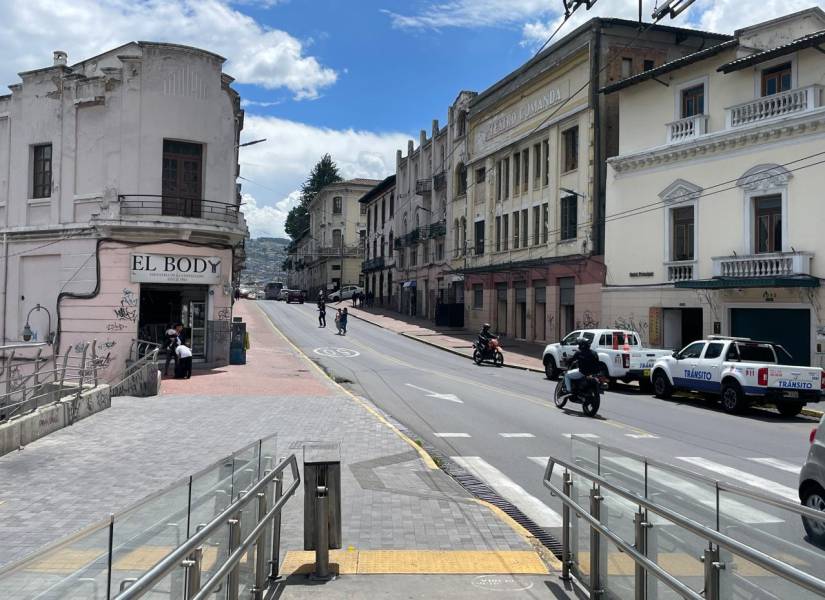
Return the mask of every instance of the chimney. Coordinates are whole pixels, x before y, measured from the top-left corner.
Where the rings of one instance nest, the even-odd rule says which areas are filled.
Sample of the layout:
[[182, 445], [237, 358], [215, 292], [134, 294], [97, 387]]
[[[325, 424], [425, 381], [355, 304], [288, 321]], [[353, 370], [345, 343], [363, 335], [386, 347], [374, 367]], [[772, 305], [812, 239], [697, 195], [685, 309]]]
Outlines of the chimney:
[[61, 50], [57, 50], [53, 52], [53, 66], [65, 66], [67, 63], [67, 53]]
[[414, 150], [414, 144], [413, 140], [408, 140], [407, 158], [411, 156]]
[[438, 119], [434, 119], [432, 122], [432, 134], [433, 138], [438, 134], [439, 130], [439, 123]]

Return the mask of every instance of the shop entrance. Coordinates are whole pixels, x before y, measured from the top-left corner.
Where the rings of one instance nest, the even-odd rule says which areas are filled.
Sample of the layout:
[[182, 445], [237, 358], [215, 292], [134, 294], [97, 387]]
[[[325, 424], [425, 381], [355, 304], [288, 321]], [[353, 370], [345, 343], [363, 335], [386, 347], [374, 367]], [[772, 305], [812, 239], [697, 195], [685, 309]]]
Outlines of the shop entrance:
[[159, 285], [141, 284], [140, 296], [139, 327], [140, 339], [164, 345], [164, 333], [170, 323], [180, 322], [184, 325], [184, 341], [191, 349], [195, 358], [206, 358], [206, 322], [208, 286], [157, 284]]
[[703, 316], [701, 308], [665, 308], [663, 312], [663, 346], [668, 349], [679, 350], [683, 348], [694, 341], [702, 339], [703, 335]]

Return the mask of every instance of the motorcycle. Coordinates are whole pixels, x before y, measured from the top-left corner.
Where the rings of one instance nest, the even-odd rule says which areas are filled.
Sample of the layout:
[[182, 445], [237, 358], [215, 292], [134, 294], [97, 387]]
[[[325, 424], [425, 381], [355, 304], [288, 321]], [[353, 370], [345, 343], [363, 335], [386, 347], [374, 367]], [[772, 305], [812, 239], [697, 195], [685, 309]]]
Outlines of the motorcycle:
[[586, 376], [585, 378], [573, 381], [573, 390], [568, 392], [565, 388], [564, 378], [560, 379], [556, 386], [554, 396], [554, 401], [557, 408], [562, 409], [568, 401], [577, 404], [581, 404], [583, 411], [586, 416], [592, 417], [596, 415], [600, 406], [600, 397], [603, 392], [603, 384], [597, 376]]
[[499, 340], [493, 337], [485, 346], [479, 339], [473, 342], [474, 351], [473, 352], [473, 360], [477, 365], [481, 365], [485, 360], [492, 361], [495, 366], [500, 367], [504, 366], [504, 360], [503, 355], [500, 349], [501, 347]]

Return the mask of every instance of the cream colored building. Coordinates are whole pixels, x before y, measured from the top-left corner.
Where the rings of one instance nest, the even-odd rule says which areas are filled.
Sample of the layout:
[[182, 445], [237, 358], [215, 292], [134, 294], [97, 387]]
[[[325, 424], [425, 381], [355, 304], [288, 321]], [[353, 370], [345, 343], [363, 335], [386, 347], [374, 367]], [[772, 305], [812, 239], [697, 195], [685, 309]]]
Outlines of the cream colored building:
[[372, 301], [375, 306], [397, 308], [397, 300], [393, 298], [394, 283], [397, 279], [394, 256], [395, 209], [396, 175], [390, 175], [358, 199], [362, 206], [366, 206], [366, 243], [364, 249], [364, 260], [362, 265], [365, 293], [372, 295]]
[[320, 289], [331, 292], [344, 286], [361, 282], [361, 265], [366, 237], [366, 206], [359, 203], [359, 199], [380, 181], [369, 179], [352, 179], [331, 184], [322, 189], [309, 205], [310, 220], [309, 241], [305, 250], [305, 267], [308, 271], [305, 288], [314, 297]]
[[825, 238], [822, 233], [825, 211], [820, 197], [825, 186], [825, 168], [820, 163], [825, 145], [825, 111], [823, 93], [825, 59], [818, 45], [825, 43], [825, 12], [814, 8], [742, 29], [727, 42], [606, 87], [603, 92], [620, 100], [620, 154], [609, 161], [607, 207], [606, 256], [607, 275], [603, 299], [604, 321], [637, 329], [651, 344], [676, 348], [707, 334], [717, 333], [780, 341], [799, 363], [822, 364], [821, 344], [825, 321], [820, 280], [824, 275]]
[[598, 95], [598, 88], [621, 76], [649, 69], [702, 47], [722, 42], [725, 36], [659, 26], [652, 27], [640, 42], [633, 39], [638, 37], [638, 23], [616, 19], [593, 19], [557, 42], [529, 62], [468, 101], [465, 154], [453, 162], [452, 210], [456, 271], [464, 276], [465, 325], [473, 329], [488, 321], [495, 331], [518, 338], [537, 341], [554, 340], [576, 328], [601, 324], [601, 291], [604, 275], [603, 254], [604, 159], [616, 153], [618, 136], [618, 115], [612, 100]]

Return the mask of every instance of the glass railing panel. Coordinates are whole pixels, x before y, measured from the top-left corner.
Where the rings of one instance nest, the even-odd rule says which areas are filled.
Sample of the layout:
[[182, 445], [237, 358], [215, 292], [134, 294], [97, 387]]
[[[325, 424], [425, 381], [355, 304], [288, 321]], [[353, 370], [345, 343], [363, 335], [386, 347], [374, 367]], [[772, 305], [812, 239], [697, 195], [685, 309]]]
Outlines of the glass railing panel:
[[[207, 537], [202, 546], [202, 560], [201, 577], [202, 585], [211, 579], [216, 572], [226, 561], [229, 555], [230, 527], [228, 522], [220, 526]], [[225, 582], [221, 582], [220, 589], [225, 590]]]
[[97, 525], [71, 541], [37, 555], [16, 568], [0, 575], [0, 597], [18, 600], [34, 599], [45, 600], [87, 600], [92, 598], [105, 599], [108, 571], [109, 525], [108, 522]]
[[[647, 556], [664, 570], [698, 593], [704, 589], [704, 567], [701, 558], [708, 545], [706, 540], [693, 534], [681, 527], [650, 513], [650, 526], [647, 531]], [[660, 600], [675, 600], [682, 597], [652, 575], [648, 577], [648, 596]]]
[[[571, 557], [576, 571], [584, 582], [589, 582], [590, 564], [590, 527], [586, 520], [577, 516], [575, 512], [571, 510], [571, 532], [570, 536], [571, 550]], [[590, 491], [592, 487], [592, 480], [571, 472], [572, 482], [571, 498], [585, 511], [589, 513], [590, 505]]]
[[[630, 556], [622, 551], [607, 538], [600, 534], [600, 553], [599, 562], [600, 586], [608, 592], [608, 598], [633, 599], [635, 587], [635, 562]], [[600, 504], [600, 520], [602, 524], [630, 545], [635, 545], [635, 516], [638, 511], [638, 505], [628, 501], [624, 498], [602, 486], [599, 493], [603, 499]]]
[[[142, 596], [140, 600], [169, 600], [173, 598], [185, 598], [185, 568], [179, 567], [162, 578], [151, 587], [149, 591]], [[113, 588], [113, 598], [118, 593], [127, 589], [130, 582], [123, 583], [123, 588]]]
[[272, 435], [271, 437], [265, 438], [261, 441], [261, 446], [260, 453], [261, 457], [260, 461], [261, 465], [261, 477], [265, 473], [273, 470], [278, 463], [277, 456], [277, 435]]
[[239, 565], [239, 596], [242, 598], [252, 598], [251, 592], [255, 587], [255, 562], [256, 552], [254, 544], [244, 554]]
[[645, 498], [646, 490], [646, 476], [645, 463], [640, 460], [617, 453], [602, 447], [600, 451], [601, 477], [610, 483]]
[[233, 499], [237, 499], [246, 490], [250, 488], [257, 479], [259, 464], [259, 459], [260, 444], [256, 443], [233, 456], [232, 487]]
[[210, 468], [194, 476], [192, 480], [192, 498], [190, 519], [189, 536], [193, 535], [197, 528], [208, 523], [215, 517], [225, 510], [229, 505], [232, 492], [233, 459], [228, 457]]
[[[815, 534], [817, 527], [825, 530], [825, 512], [822, 520], [810, 519], [807, 530], [805, 520], [797, 511], [722, 490], [720, 494], [720, 532], [808, 574], [820, 578], [825, 574], [825, 542], [818, 540]], [[733, 558], [736, 564], [742, 564], [735, 578], [728, 579], [734, 590], [745, 589], [749, 584], [758, 585], [781, 597], [797, 597], [788, 594], [796, 593], [796, 586], [773, 576], [768, 576], [755, 570], [738, 558]], [[809, 533], [809, 529], [814, 533], [813, 538]]]
[[571, 457], [574, 465], [581, 467], [593, 473], [598, 474], [599, 468], [598, 456], [599, 452], [598, 447], [592, 443], [592, 439], [579, 437], [575, 434], [571, 436]]
[[[647, 496], [649, 500], [712, 529], [716, 529], [717, 498], [715, 488], [709, 484], [672, 471], [668, 469], [648, 464], [647, 475]], [[657, 523], [654, 515], [652, 523]]]
[[720, 561], [725, 567], [719, 571], [720, 593], [720, 598], [735, 598], [813, 600], [822, 598], [822, 595], [807, 590], [790, 581], [774, 575], [758, 565], [739, 556], [735, 556], [723, 549], [720, 552]]

